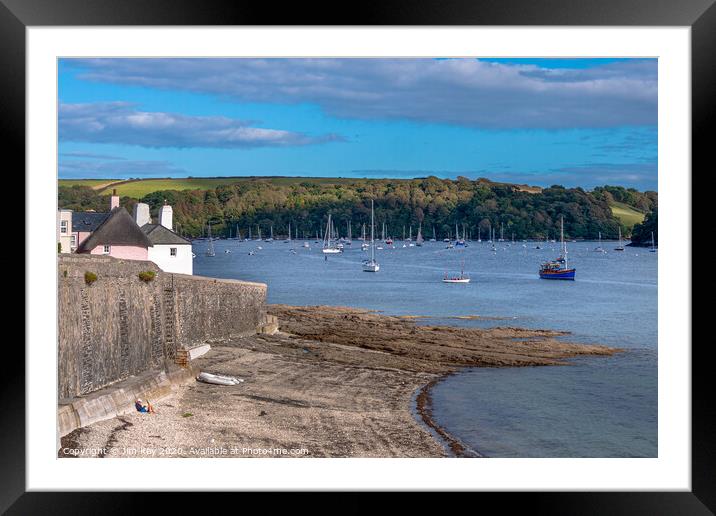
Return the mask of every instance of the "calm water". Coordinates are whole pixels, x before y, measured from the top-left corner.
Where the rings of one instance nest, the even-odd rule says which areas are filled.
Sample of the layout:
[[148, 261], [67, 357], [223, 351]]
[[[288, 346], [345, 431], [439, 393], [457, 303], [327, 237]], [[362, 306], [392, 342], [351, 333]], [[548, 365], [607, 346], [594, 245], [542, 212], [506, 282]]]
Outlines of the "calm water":
[[[557, 257], [559, 244], [543, 244], [539, 251], [533, 243], [500, 243], [495, 253], [489, 244], [473, 242], [466, 248], [445, 249], [445, 243], [425, 243], [423, 247], [404, 247], [398, 240], [395, 248], [375, 251], [382, 270], [376, 274], [362, 272], [360, 263], [367, 255], [356, 242], [341, 255], [330, 255], [327, 262], [314, 240], [310, 240], [311, 249], [302, 248], [302, 239], [295, 243], [215, 241], [216, 257], [205, 257], [206, 242], [194, 242], [194, 274], [267, 282], [269, 302], [302, 305], [340, 305], [376, 309], [392, 315], [427, 315], [427, 322], [480, 327], [506, 325], [571, 331], [570, 340], [624, 347], [628, 352], [609, 358], [575, 358], [568, 367], [478, 368], [467, 370], [444, 380], [433, 390], [435, 421], [480, 453], [492, 457], [657, 457], [657, 253], [627, 247], [625, 252], [613, 252], [614, 243], [604, 242], [607, 254], [594, 252], [595, 242], [569, 243], [570, 264], [577, 268], [576, 282], [540, 280], [536, 272], [541, 261]], [[460, 273], [461, 262], [472, 279], [470, 284], [443, 284], [440, 280], [445, 272]], [[453, 319], [465, 315], [481, 315], [479, 320]], [[252, 256], [248, 251], [261, 246]]]

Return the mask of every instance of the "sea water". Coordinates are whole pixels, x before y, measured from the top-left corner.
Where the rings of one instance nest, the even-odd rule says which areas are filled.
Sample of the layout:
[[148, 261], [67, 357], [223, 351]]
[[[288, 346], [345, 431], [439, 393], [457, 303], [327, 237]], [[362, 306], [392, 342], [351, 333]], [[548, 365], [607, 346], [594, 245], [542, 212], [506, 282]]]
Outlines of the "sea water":
[[[377, 310], [390, 315], [427, 315], [418, 322], [482, 327], [508, 326], [569, 331], [565, 340], [614, 346], [626, 350], [611, 357], [580, 357], [569, 360], [570, 366], [466, 369], [442, 381], [432, 390], [435, 421], [474, 450], [487, 457], [657, 457], [657, 254], [642, 248], [628, 248], [622, 252], [614, 251], [615, 243], [601, 242], [605, 252], [595, 252], [595, 242], [568, 243], [569, 265], [577, 268], [576, 281], [542, 280], [537, 273], [540, 262], [558, 257], [559, 243], [496, 242], [496, 252], [488, 242], [469, 242], [467, 247], [447, 248], [444, 242], [425, 242], [421, 248], [397, 240], [392, 249], [384, 244], [375, 254], [381, 268], [378, 273], [362, 272], [361, 263], [368, 255], [356, 240], [342, 254], [325, 256], [313, 238], [308, 249], [303, 247], [303, 241], [241, 242], [234, 240], [215, 240], [216, 257], [205, 257], [206, 242], [194, 241], [194, 274], [268, 283], [269, 303], [347, 306]], [[445, 273], [459, 274], [462, 268], [471, 278], [470, 284], [446, 284], [441, 281]]]

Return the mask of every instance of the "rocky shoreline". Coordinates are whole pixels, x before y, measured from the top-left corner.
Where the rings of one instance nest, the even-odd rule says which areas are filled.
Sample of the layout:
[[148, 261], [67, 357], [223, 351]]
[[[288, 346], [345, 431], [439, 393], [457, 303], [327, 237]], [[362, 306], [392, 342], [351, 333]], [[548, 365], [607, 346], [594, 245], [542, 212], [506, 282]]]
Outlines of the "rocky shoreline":
[[[602, 346], [576, 344], [557, 339], [563, 332], [505, 327], [487, 329], [418, 325], [413, 318], [384, 316], [371, 311], [342, 307], [269, 305], [268, 312], [278, 317], [280, 331], [273, 335], [261, 335], [211, 342], [212, 350], [196, 361], [203, 371], [240, 377], [245, 383], [231, 387], [192, 382], [178, 389], [168, 397], [155, 401], [156, 415], [133, 413], [82, 428], [63, 438], [59, 457], [79, 456], [76, 450], [92, 450], [81, 457], [277, 457], [425, 457], [472, 456], [470, 451], [433, 421], [430, 388], [442, 378], [465, 367], [513, 367], [568, 364], [565, 359], [579, 355], [610, 355], [621, 350]], [[412, 410], [413, 400], [422, 422], [416, 420]]]

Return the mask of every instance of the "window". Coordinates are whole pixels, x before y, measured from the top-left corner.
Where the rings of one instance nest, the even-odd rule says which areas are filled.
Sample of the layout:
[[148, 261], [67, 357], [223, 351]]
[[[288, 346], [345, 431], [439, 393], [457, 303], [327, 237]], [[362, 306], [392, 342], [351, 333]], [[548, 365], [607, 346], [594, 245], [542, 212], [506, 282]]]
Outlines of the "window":
[[104, 245], [103, 250], [104, 254], [109, 254], [111, 249], [110, 245]]
[[170, 256], [176, 257], [177, 255], [177, 248], [170, 248]]
[[60, 221], [60, 231], [62, 234], [66, 234], [68, 231], [68, 222], [67, 220], [64, 220]]
[[70, 247], [71, 249], [75, 249], [76, 247], [76, 235], [71, 235], [70, 238]]

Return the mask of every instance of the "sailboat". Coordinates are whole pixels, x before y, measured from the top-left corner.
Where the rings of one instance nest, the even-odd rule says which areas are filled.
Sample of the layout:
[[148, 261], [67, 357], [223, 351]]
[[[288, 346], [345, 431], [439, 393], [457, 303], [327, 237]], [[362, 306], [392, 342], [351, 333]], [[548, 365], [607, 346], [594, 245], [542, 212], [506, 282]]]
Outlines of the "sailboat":
[[417, 233], [416, 242], [416, 246], [422, 246], [424, 241], [424, 239], [421, 232], [422, 226], [419, 226], [418, 235]]
[[454, 276], [449, 276], [446, 271], [444, 278], [443, 276], [442, 282], [447, 283], [470, 283], [470, 277], [464, 274], [464, 260], [461, 263], [461, 271], [460, 275]]
[[373, 199], [371, 202], [371, 259], [364, 261], [363, 266], [363, 272], [378, 272], [380, 268], [379, 264], [375, 259], [375, 252], [374, 229]]
[[465, 246], [464, 235], [461, 239], [459, 232], [457, 222], [455, 226], [456, 230], [456, 237], [455, 244], [454, 244], [456, 247]]
[[212, 238], [211, 233], [211, 223], [207, 224], [208, 228], [208, 246], [204, 254], [208, 257], [215, 257], [215, 252]]
[[652, 230], [651, 235], [651, 247], [649, 251], [650, 252], [657, 252], [657, 248], [655, 246], [654, 233]]
[[288, 228], [288, 236], [286, 240], [283, 242], [287, 243], [290, 243], [291, 241], [291, 226], [289, 221]]
[[347, 223], [347, 236], [340, 240], [346, 245], [352, 245], [352, 230], [350, 218]]
[[546, 262], [542, 264], [539, 270], [539, 276], [543, 279], [575, 280], [576, 269], [572, 268], [570, 269], [568, 265], [566, 244], [564, 240], [563, 229], [563, 215], [561, 218], [561, 224], [560, 239], [562, 250], [561, 255], [555, 260]]
[[621, 231], [620, 227], [618, 228], [619, 234], [618, 232], [619, 240], [619, 245], [613, 249], [616, 251], [624, 251], [625, 248], [624, 247], [622, 243]]
[[598, 235], [599, 241], [599, 245], [593, 250], [596, 252], [605, 252], [601, 244], [601, 232], [599, 232]]
[[339, 248], [333, 245], [332, 240], [332, 226], [331, 215], [329, 212], [328, 219], [322, 252], [325, 254], [337, 254], [343, 252]]
[[431, 242], [435, 242], [437, 241], [436, 236], [435, 226], [433, 224], [433, 236], [430, 240]]

